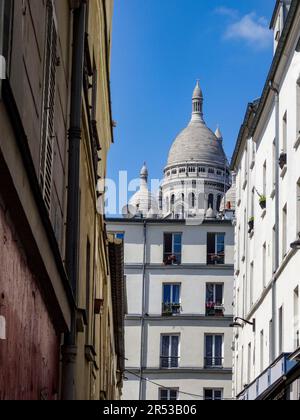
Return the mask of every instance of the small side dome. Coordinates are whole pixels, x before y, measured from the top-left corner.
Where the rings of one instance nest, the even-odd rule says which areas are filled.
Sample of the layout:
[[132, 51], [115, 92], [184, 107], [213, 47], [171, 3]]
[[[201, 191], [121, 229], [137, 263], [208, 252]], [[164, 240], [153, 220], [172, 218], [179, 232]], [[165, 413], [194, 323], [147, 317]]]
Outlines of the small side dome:
[[232, 174], [232, 185], [223, 198], [220, 207], [220, 211], [223, 212], [227, 210], [230, 210], [235, 211], [236, 209], [236, 178], [235, 174]]

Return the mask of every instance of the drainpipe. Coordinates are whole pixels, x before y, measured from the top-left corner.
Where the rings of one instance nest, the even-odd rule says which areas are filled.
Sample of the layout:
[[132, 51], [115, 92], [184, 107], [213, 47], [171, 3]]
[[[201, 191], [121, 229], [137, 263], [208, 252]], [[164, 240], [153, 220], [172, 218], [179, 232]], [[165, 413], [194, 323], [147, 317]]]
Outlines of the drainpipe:
[[[78, 272], [79, 258], [79, 226], [80, 222], [79, 217], [79, 208], [80, 204], [79, 195], [80, 165], [80, 154], [82, 107], [82, 88], [83, 76], [84, 54], [86, 11], [86, 2], [81, 0], [79, 6], [73, 10], [73, 43], [72, 64], [70, 118], [70, 126], [68, 135], [69, 139], [68, 201], [67, 212], [66, 245], [66, 268], [75, 299], [77, 299]], [[65, 335], [64, 345], [62, 349], [62, 400], [72, 400], [76, 399], [75, 375], [77, 351], [76, 340], [76, 307], [72, 311], [71, 332]]]
[[[275, 160], [275, 246], [274, 265], [272, 285], [272, 361], [276, 360], [276, 334], [277, 318], [276, 295], [276, 273], [279, 267], [279, 184], [280, 180], [279, 165]], [[275, 96], [275, 141], [276, 157], [278, 158], [280, 154], [279, 135], [279, 123], [280, 119], [279, 100], [279, 87], [274, 82], [270, 82], [270, 89], [274, 92]]]
[[145, 326], [146, 304], [146, 265], [147, 261], [146, 257], [147, 251], [147, 222], [145, 219], [143, 226], [144, 249], [143, 250], [143, 260], [142, 283], [142, 306], [141, 329], [141, 338], [140, 361], [140, 375], [139, 396], [139, 400], [143, 400], [144, 388], [143, 372], [144, 364], [144, 360], [145, 338]]

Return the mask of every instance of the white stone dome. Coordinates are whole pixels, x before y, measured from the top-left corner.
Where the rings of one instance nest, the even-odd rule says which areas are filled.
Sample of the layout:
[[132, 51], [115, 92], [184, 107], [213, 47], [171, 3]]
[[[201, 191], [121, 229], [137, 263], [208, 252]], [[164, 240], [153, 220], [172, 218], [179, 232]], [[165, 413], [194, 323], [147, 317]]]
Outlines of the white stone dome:
[[217, 133], [219, 137], [216, 136], [206, 125], [203, 118], [203, 95], [198, 82], [197, 83], [192, 98], [193, 107], [192, 118], [188, 126], [177, 136], [170, 149], [167, 166], [177, 165], [177, 164], [189, 162], [201, 163], [224, 167], [227, 161], [223, 148], [221, 134], [219, 130]]
[[128, 206], [127, 206], [130, 210], [130, 212], [134, 212], [133, 216], [138, 216], [146, 218], [149, 217], [153, 217], [159, 213], [158, 203], [156, 199], [153, 194], [149, 191], [147, 183], [148, 181], [148, 171], [145, 163], [141, 170], [140, 175], [141, 182], [139, 190], [133, 195], [129, 201]]
[[236, 209], [236, 183], [235, 174], [233, 174], [232, 177], [232, 185], [231, 187], [226, 193], [222, 200], [220, 208], [220, 211], [231, 210], [235, 211]]

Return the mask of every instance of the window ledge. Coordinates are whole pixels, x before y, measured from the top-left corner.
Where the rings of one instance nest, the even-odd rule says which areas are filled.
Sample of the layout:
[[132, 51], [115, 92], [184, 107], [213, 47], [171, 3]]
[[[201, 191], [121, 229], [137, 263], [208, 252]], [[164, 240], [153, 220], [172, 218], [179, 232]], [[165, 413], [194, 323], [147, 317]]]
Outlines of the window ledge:
[[241, 261], [244, 262], [245, 262], [246, 257], [244, 256], [246, 255], [242, 256]]
[[239, 276], [240, 272], [240, 269], [237, 269], [235, 272], [235, 276]]
[[276, 195], [276, 191], [275, 187], [274, 187], [270, 195], [270, 198], [273, 199], [274, 199], [275, 195]]
[[255, 161], [254, 158], [250, 164], [250, 168], [251, 170], [254, 168], [255, 164]]
[[285, 176], [287, 172], [287, 165], [285, 165], [281, 172], [280, 177], [283, 179]]
[[299, 132], [298, 137], [294, 145], [294, 149], [297, 150], [300, 144], [300, 134]]
[[261, 217], [263, 220], [266, 215], [266, 211], [267, 212], [265, 208], [262, 212]]
[[245, 190], [247, 186], [247, 180], [246, 178], [243, 184], [243, 188], [242, 186], [243, 190]]

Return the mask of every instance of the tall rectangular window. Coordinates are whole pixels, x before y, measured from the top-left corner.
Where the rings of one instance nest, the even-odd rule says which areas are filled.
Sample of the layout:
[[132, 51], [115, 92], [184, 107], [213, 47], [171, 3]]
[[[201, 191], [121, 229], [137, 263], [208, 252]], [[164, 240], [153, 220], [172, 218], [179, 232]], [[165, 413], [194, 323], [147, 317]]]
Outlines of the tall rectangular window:
[[276, 185], [276, 165], [278, 165], [278, 161], [277, 163], [278, 158], [276, 154], [276, 143], [274, 139], [272, 146], [272, 189], [274, 192]]
[[[272, 269], [273, 273], [275, 272], [277, 268], [276, 265], [276, 226], [273, 226], [272, 233]], [[278, 230], [278, 227], [277, 228]]]
[[219, 401], [223, 399], [223, 390], [221, 389], [205, 389], [204, 392], [204, 400], [209, 401]]
[[216, 284], [210, 283], [206, 285], [206, 316], [223, 316], [224, 314], [224, 303], [223, 299], [224, 285], [222, 284]]
[[165, 233], [164, 236], [164, 264], [169, 265], [179, 265], [181, 264], [182, 254], [182, 234], [180, 233]]
[[178, 368], [179, 366], [179, 340], [180, 336], [178, 335], [162, 335], [161, 338], [161, 356], [160, 358], [161, 362], [160, 364], [161, 368]]
[[284, 115], [283, 120], [283, 126], [282, 143], [282, 151], [283, 153], [287, 153], [287, 147], [288, 129], [288, 120], [287, 111]]
[[269, 365], [271, 365], [273, 361], [273, 323], [272, 318], [269, 322]]
[[262, 257], [262, 274], [263, 284], [263, 288], [265, 288], [267, 283], [267, 269], [266, 271], [267, 265], [267, 247], [266, 243], [263, 244]]
[[282, 214], [282, 258], [284, 259], [287, 253], [287, 204], [286, 204], [283, 209]]
[[179, 399], [179, 390], [176, 388], [172, 388], [168, 389], [164, 388], [160, 388], [159, 391], [159, 400], [162, 401], [175, 401]]
[[210, 265], [221, 264], [225, 264], [225, 234], [223, 233], [208, 233], [207, 236], [207, 264]]
[[297, 287], [294, 291], [294, 349], [296, 350], [300, 346], [299, 327], [299, 287]]
[[41, 138], [40, 161], [40, 183], [43, 196], [48, 211], [50, 211], [51, 205], [52, 181], [53, 161], [55, 130], [54, 120], [55, 114], [56, 75], [57, 57], [57, 32], [54, 14], [54, 9], [52, 1], [47, 1], [46, 35], [45, 52], [44, 76], [43, 87], [43, 104], [42, 115]]
[[260, 333], [260, 372], [262, 373], [264, 369], [264, 333], [263, 329]]
[[248, 358], [247, 362], [248, 360], [247, 377], [247, 384], [249, 385], [251, 382], [251, 366], [252, 368], [251, 358], [252, 354], [251, 343], [249, 343], [248, 346]]
[[296, 219], [297, 217], [296, 225], [297, 231], [296, 233], [297, 235], [300, 234], [300, 178], [297, 183], [296, 204]]
[[205, 367], [209, 368], [214, 367], [220, 368], [223, 367], [223, 335], [206, 335], [205, 338]]
[[283, 306], [279, 309], [278, 318], [278, 346], [279, 354], [280, 356], [283, 352], [284, 341], [283, 332]]
[[267, 192], [267, 163], [265, 160], [263, 167], [263, 194], [266, 198]]
[[180, 299], [180, 295], [181, 285], [179, 284], [164, 284], [163, 287], [163, 298], [162, 311], [163, 315], [175, 315], [180, 313], [181, 309]]
[[250, 308], [252, 307], [254, 302], [253, 300], [253, 296], [254, 280], [254, 262], [252, 262], [250, 266]]

